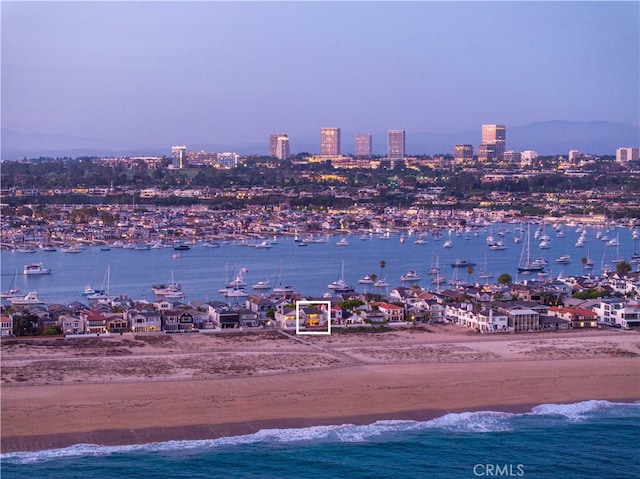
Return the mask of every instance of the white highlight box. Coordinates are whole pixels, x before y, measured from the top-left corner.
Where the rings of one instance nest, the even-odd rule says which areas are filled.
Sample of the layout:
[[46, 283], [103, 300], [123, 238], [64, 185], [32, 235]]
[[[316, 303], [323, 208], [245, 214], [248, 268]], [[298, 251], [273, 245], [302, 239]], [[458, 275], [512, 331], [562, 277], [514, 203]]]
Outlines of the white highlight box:
[[[331, 335], [331, 301], [296, 301], [296, 335]], [[300, 330], [300, 313], [301, 307], [319, 307], [322, 311], [322, 305], [324, 305], [326, 314], [327, 324], [327, 330], [314, 331], [304, 330]]]

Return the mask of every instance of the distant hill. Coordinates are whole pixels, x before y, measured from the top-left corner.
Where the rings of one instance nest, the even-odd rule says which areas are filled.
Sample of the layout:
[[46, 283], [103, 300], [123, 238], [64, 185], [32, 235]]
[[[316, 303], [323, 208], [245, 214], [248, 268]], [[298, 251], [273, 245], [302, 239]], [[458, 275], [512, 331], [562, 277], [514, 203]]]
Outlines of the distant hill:
[[[640, 147], [640, 127], [626, 124], [601, 121], [577, 122], [557, 120], [533, 123], [519, 126], [507, 126], [507, 149], [516, 151], [535, 150], [541, 155], [567, 154], [569, 150], [576, 149], [588, 154], [605, 155], [614, 155], [617, 147]], [[56, 157], [101, 156], [170, 155], [170, 145], [139, 146], [103, 139], [33, 133], [25, 134], [2, 128], [2, 160], [14, 160], [44, 156]], [[477, 131], [464, 131], [444, 133], [419, 133], [407, 132], [406, 141], [407, 154], [440, 154], [453, 153], [454, 145], [460, 143], [472, 144], [476, 150], [481, 139], [480, 126]], [[242, 154], [268, 154], [268, 137], [263, 141], [255, 141], [239, 144], [218, 144], [204, 143], [187, 145], [188, 149], [196, 151], [232, 151]], [[292, 153], [303, 152], [318, 153], [319, 149], [319, 133], [301, 136], [290, 135]], [[386, 132], [373, 133], [373, 153], [383, 155], [386, 151]], [[354, 152], [355, 133], [342, 131], [342, 151], [348, 154]]]

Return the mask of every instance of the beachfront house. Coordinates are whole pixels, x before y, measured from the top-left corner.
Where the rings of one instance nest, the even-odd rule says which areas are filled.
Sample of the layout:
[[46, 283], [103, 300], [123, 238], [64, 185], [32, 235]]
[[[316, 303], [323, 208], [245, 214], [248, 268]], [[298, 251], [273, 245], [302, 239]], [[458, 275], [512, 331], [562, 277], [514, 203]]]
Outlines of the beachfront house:
[[89, 310], [83, 313], [79, 316], [86, 321], [86, 333], [91, 334], [103, 334], [108, 332], [107, 327], [107, 320], [105, 315], [98, 311], [93, 310]]
[[76, 316], [70, 315], [61, 315], [58, 319], [58, 324], [62, 331], [63, 335], [77, 335], [86, 333], [86, 322], [84, 318]]
[[127, 314], [130, 330], [135, 333], [143, 333], [158, 332], [162, 330], [162, 317], [160, 311], [140, 311], [136, 309], [130, 309]]
[[640, 303], [626, 299], [603, 299], [600, 304], [593, 308], [598, 317], [598, 321], [606, 325], [626, 329], [640, 329]]
[[394, 323], [405, 322], [404, 311], [404, 307], [395, 304], [387, 303], [375, 303], [378, 309], [383, 316], [385, 322]]
[[114, 314], [107, 315], [106, 318], [107, 330], [111, 333], [116, 334], [126, 332], [129, 328], [129, 324], [127, 320], [123, 318], [123, 314], [112, 313]]
[[10, 315], [1, 314], [0, 319], [0, 337], [13, 336], [13, 317]]
[[264, 326], [265, 320], [260, 318], [259, 313], [246, 308], [240, 308], [238, 311], [239, 321], [240, 327], [244, 329], [260, 328]]
[[555, 316], [570, 321], [570, 328], [574, 329], [593, 328], [597, 327], [597, 314], [591, 310], [579, 307], [571, 307], [551, 306], [548, 311], [548, 315]]
[[308, 328], [319, 327], [327, 327], [328, 321], [324, 311], [317, 307], [311, 306], [300, 308], [300, 325]]
[[195, 331], [194, 319], [191, 311], [183, 309], [173, 309], [169, 310], [165, 310], [162, 315], [163, 329], [166, 332], [190, 332]]
[[291, 306], [287, 306], [275, 312], [275, 319], [277, 327], [281, 329], [296, 329], [296, 311], [295, 307]]

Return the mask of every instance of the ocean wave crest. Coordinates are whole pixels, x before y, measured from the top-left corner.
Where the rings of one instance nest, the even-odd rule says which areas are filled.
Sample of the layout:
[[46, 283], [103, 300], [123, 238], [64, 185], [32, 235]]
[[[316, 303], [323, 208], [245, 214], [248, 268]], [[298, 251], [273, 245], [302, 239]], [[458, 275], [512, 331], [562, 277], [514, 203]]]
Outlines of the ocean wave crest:
[[617, 409], [632, 410], [640, 411], [640, 400], [633, 403], [618, 403], [605, 400], [589, 400], [576, 403], [566, 404], [545, 404], [534, 407], [530, 414], [535, 415], [540, 415], [561, 416], [570, 421], [576, 422], [584, 420], [594, 413], [605, 411], [612, 411]]
[[524, 418], [534, 416], [561, 416], [572, 422], [583, 420], [600, 411], [612, 411], [618, 409], [624, 413], [631, 411], [635, 414], [640, 414], [640, 400], [633, 403], [617, 403], [601, 400], [592, 400], [569, 404], [545, 404], [534, 407], [531, 412], [519, 414], [494, 411], [484, 411], [451, 413], [426, 421], [402, 420], [380, 420], [368, 425], [343, 424], [281, 429], [263, 429], [251, 434], [202, 440], [179, 440], [131, 445], [107, 446], [92, 444], [77, 444], [69, 447], [32, 452], [19, 452], [0, 454], [0, 460], [16, 464], [25, 464], [84, 456], [88, 457], [141, 452], [185, 451], [191, 449], [237, 446], [256, 443], [287, 443], [325, 440], [331, 442], [363, 442], [391, 434], [432, 429], [464, 433], [479, 433], [511, 431], [515, 427], [512, 419], [516, 417]]

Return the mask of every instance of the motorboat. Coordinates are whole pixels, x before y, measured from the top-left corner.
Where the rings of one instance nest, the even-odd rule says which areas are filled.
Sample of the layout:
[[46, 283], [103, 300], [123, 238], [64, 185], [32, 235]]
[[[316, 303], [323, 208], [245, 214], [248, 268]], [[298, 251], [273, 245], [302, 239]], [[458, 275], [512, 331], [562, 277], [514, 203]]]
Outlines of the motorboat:
[[377, 288], [385, 288], [390, 286], [388, 282], [384, 279], [379, 279], [381, 280], [376, 280], [373, 285]]
[[374, 284], [374, 280], [368, 275], [366, 275], [357, 282], [360, 284]]
[[463, 260], [457, 260], [453, 263], [451, 263], [451, 267], [455, 268], [459, 268], [471, 266], [475, 266], [476, 264], [472, 262], [465, 259], [461, 259]]
[[335, 244], [338, 246], [347, 246], [349, 244], [346, 238], [343, 238]]
[[271, 289], [271, 285], [268, 279], [263, 281], [259, 281], [251, 286], [253, 287], [251, 288], [258, 290], [264, 290]]
[[416, 271], [411, 270], [406, 273], [400, 276], [401, 281], [418, 281], [422, 278], [420, 276]]
[[22, 297], [14, 297], [7, 299], [14, 305], [28, 305], [43, 304], [44, 302], [37, 297], [37, 292], [33, 291]]
[[563, 255], [562, 255], [558, 258], [555, 261], [556, 264], [570, 264], [571, 262], [570, 255], [566, 254], [565, 254]]
[[24, 275], [42, 275], [51, 273], [51, 269], [43, 267], [43, 263], [37, 263], [33, 264], [29, 264], [25, 265], [23, 271]]

